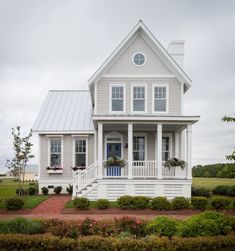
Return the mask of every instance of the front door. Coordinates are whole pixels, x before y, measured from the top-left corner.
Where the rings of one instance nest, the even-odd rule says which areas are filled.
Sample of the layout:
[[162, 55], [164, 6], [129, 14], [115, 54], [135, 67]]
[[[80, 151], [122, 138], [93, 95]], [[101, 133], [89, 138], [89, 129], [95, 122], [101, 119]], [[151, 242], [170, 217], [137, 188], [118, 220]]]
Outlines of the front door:
[[120, 158], [122, 157], [121, 154], [121, 143], [107, 143], [107, 159], [111, 156], [113, 155]]

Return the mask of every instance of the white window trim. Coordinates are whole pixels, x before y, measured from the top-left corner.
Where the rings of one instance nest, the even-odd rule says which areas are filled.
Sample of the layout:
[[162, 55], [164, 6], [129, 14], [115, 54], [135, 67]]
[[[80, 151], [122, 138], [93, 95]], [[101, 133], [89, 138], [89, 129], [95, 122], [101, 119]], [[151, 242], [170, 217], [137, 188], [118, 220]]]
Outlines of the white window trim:
[[[147, 145], [147, 133], [134, 133], [133, 135], [133, 139], [135, 137], [141, 136], [139, 137], [144, 137], [145, 139], [145, 160], [143, 161], [148, 161], [147, 156], [148, 158], [148, 154], [147, 149], [148, 151], [147, 147], [148, 143]], [[133, 157], [133, 162], [134, 160], [134, 155]], [[135, 151], [133, 150], [132, 150], [133, 152]]]
[[[169, 84], [162, 84], [158, 83], [160, 84], [153, 84], [152, 87], [152, 113], [155, 114], [165, 114], [169, 113]], [[155, 87], [166, 87], [166, 111], [155, 111]]]
[[46, 135], [46, 136], [48, 140], [48, 167], [51, 167], [51, 139], [61, 139], [61, 166], [64, 170], [63, 154], [64, 146], [63, 147], [64, 143], [64, 140], [63, 135]]
[[[170, 160], [173, 156], [173, 149], [172, 138], [172, 134], [170, 133], [162, 133], [162, 137], [169, 137], [169, 149], [170, 155], [169, 153], [169, 158]], [[162, 151], [163, 153], [163, 150]]]
[[[145, 53], [144, 53], [140, 51], [139, 52], [135, 52], [132, 57], [132, 64], [133, 62], [134, 66], [139, 67], [141, 67], [145, 65], [147, 61], [147, 57], [146, 57]], [[143, 55], [145, 58], [145, 60], [143, 64], [141, 65], [139, 65], [135, 64], [134, 59], [134, 58], [136, 54], [143, 54]]]
[[[105, 161], [107, 158], [107, 144], [110, 143], [121, 143], [121, 157], [123, 160], [123, 136], [122, 134], [115, 131], [113, 131], [105, 135], [105, 150], [104, 148], [105, 154], [104, 153], [105, 157]], [[120, 141], [113, 141], [109, 142], [107, 139], [110, 137], [111, 138], [120, 138]]]
[[[135, 114], [143, 114], [147, 113], [147, 101], [148, 93], [147, 84], [131, 84], [131, 112]], [[133, 106], [134, 98], [134, 87], [144, 87], [145, 89], [145, 110], [143, 111], [134, 111], [134, 104]]]
[[90, 136], [86, 135], [85, 136], [83, 135], [73, 135], [73, 152], [72, 150], [73, 154], [73, 167], [77, 166], [76, 165], [75, 162], [76, 164], [75, 152], [76, 140], [78, 139], [85, 140], [86, 142], [86, 167], [85, 165], [86, 169], [89, 165], [88, 160], [88, 150], [89, 152], [88, 145], [88, 137]]
[[[109, 87], [109, 113], [114, 114], [122, 114], [126, 113], [126, 85], [122, 83], [116, 83], [118, 84], [114, 83], [116, 84], [110, 84]], [[123, 87], [123, 111], [112, 111], [112, 87]], [[103, 98], [105, 98], [104, 96]]]

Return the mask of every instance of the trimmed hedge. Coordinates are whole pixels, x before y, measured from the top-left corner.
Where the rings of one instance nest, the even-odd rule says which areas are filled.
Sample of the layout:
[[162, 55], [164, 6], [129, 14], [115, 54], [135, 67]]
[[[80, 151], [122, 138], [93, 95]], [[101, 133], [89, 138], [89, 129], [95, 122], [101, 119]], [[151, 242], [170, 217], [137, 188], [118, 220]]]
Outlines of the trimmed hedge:
[[150, 203], [150, 207], [151, 209], [160, 210], [170, 210], [171, 208], [171, 204], [169, 200], [168, 201], [166, 197], [156, 197], [152, 199], [151, 199]]
[[207, 198], [205, 197], [201, 197], [197, 196], [199, 197], [192, 197], [191, 200], [191, 205], [194, 207], [192, 208], [203, 210], [206, 208], [209, 202]]
[[108, 209], [110, 204], [109, 200], [105, 199], [98, 199], [96, 202], [96, 206], [97, 208], [102, 210], [107, 209]]
[[217, 186], [212, 190], [213, 194], [218, 195], [223, 195], [235, 197], [235, 186], [224, 185], [220, 185], [218, 186]]
[[172, 251], [172, 250], [179, 251], [189, 251], [216, 250], [223, 249], [230, 250], [235, 248], [235, 235], [227, 236], [217, 236], [216, 238], [210, 237], [186, 238], [181, 238], [179, 237], [170, 239], [165, 237], [160, 238], [155, 236], [151, 236], [143, 239], [125, 238], [121, 238], [119, 239], [110, 237], [106, 238], [96, 236], [84, 237], [75, 240], [68, 238], [61, 238], [48, 235], [16, 235], [9, 234], [5, 235], [0, 235], [0, 245], [1, 249], [14, 250], [22, 251], [27, 250], [50, 251], [59, 250], [70, 251], [68, 250], [81, 251], [86, 250], [90, 251], [94, 250], [99, 251], [115, 251], [119, 250], [126, 251], [124, 250], [141, 251], [151, 250]]
[[125, 209], [144, 209], [149, 207], [149, 205], [150, 197], [144, 196], [133, 196], [125, 195], [118, 198], [117, 202], [120, 208]]
[[88, 210], [90, 205], [90, 201], [86, 198], [85, 197], [82, 197], [74, 199], [74, 206], [79, 209], [82, 210]]
[[216, 209], [224, 209], [228, 207], [231, 202], [229, 199], [221, 197], [216, 197], [212, 199], [211, 202], [212, 207]]
[[192, 188], [191, 192], [192, 196], [200, 196], [209, 198], [211, 194], [211, 193], [210, 189], [209, 189], [202, 187], [192, 187]]
[[6, 208], [9, 210], [18, 210], [23, 208], [24, 204], [24, 200], [21, 198], [8, 198], [5, 200]]
[[189, 200], [183, 197], [175, 197], [171, 202], [172, 209], [178, 210], [187, 209], [189, 208], [190, 204]]

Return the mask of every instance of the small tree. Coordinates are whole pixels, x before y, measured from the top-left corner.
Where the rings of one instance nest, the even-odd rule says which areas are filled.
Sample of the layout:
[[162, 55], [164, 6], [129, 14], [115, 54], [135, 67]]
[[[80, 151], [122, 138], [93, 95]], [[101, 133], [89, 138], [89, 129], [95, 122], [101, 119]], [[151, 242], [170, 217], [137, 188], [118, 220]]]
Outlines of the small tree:
[[[235, 122], [235, 118], [233, 117], [224, 116], [222, 119], [222, 121], [227, 122]], [[235, 161], [235, 151], [233, 151], [230, 155], [226, 155], [226, 159], [229, 160]]]
[[31, 153], [33, 144], [30, 141], [30, 140], [32, 136], [32, 130], [30, 130], [29, 134], [25, 137], [22, 136], [20, 127], [19, 126], [15, 128], [17, 129], [12, 128], [13, 142], [13, 146], [14, 156], [11, 161], [8, 159], [6, 163], [6, 167], [10, 170], [13, 175], [19, 177], [19, 186], [20, 190], [19, 195], [21, 195], [22, 188], [24, 181], [25, 172], [25, 168], [29, 160], [34, 157]]

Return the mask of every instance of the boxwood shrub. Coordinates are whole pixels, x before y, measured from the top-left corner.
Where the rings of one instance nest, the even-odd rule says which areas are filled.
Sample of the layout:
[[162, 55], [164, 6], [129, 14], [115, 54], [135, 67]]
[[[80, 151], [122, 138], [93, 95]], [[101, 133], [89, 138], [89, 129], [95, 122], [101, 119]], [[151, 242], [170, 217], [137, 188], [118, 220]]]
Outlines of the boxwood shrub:
[[117, 202], [120, 208], [124, 209], [128, 209], [133, 208], [134, 202], [133, 197], [128, 195], [124, 195], [117, 199]]
[[49, 190], [47, 187], [42, 187], [41, 189], [43, 194], [46, 195], [48, 194]]
[[56, 186], [54, 189], [54, 193], [58, 195], [60, 194], [62, 190], [62, 186]]
[[177, 230], [177, 225], [178, 225], [177, 221], [174, 220], [167, 217], [165, 217], [161, 216], [163, 217], [158, 217], [148, 223], [146, 230], [147, 233], [151, 234], [155, 234], [161, 237], [162, 236], [166, 236], [170, 237], [174, 236]]
[[213, 194], [218, 195], [234, 196], [233, 197], [235, 196], [235, 186], [233, 185], [234, 186], [224, 185], [220, 185], [218, 186], [217, 186], [212, 190]]
[[171, 202], [172, 209], [178, 210], [187, 209], [188, 209], [190, 205], [189, 200], [183, 197], [175, 197]]
[[90, 205], [90, 201], [86, 198], [85, 197], [82, 197], [74, 199], [74, 206], [79, 209], [82, 210], [88, 210]]
[[191, 203], [193, 207], [193, 208], [203, 210], [206, 208], [209, 203], [208, 199], [206, 197], [202, 197], [198, 196], [199, 197], [192, 197], [191, 199]]
[[192, 192], [192, 196], [200, 196], [209, 198], [211, 194], [211, 190], [203, 187], [192, 187], [191, 194]]
[[211, 202], [212, 207], [216, 209], [224, 209], [228, 207], [231, 201], [229, 199], [221, 197], [216, 197], [212, 199]]
[[6, 208], [9, 210], [18, 210], [23, 208], [24, 204], [24, 200], [21, 198], [8, 198], [5, 200]]
[[142, 196], [134, 196], [133, 199], [133, 208], [136, 209], [144, 209], [149, 207], [149, 205], [150, 197]]
[[171, 204], [169, 200], [168, 201], [166, 197], [154, 197], [156, 198], [152, 198], [150, 202], [150, 207], [151, 209], [160, 210], [170, 210], [171, 208]]
[[99, 209], [103, 210], [104, 209], [108, 209], [109, 207], [109, 203], [110, 205], [109, 200], [105, 199], [98, 199], [96, 202], [96, 207]]

